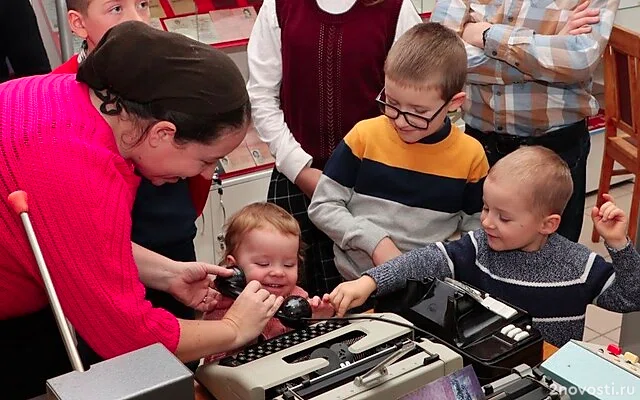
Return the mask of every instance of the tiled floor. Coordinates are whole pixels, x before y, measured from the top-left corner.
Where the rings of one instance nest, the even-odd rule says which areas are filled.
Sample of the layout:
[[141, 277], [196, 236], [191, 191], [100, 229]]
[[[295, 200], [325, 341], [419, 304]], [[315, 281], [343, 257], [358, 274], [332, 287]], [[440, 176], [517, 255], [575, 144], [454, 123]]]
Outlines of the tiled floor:
[[[618, 343], [620, 335], [620, 328], [622, 315], [608, 311], [592, 305], [590, 305], [587, 310], [585, 331], [583, 337], [584, 341], [606, 345], [612, 343]], [[591, 234], [593, 226], [590, 215], [591, 209], [597, 200], [595, 194], [587, 197], [586, 201], [585, 214], [580, 240], [580, 242], [596, 252], [604, 256], [608, 261], [610, 258], [601, 240], [599, 243], [591, 243]], [[632, 183], [622, 183], [612, 189], [610, 193], [613, 195], [616, 202], [621, 209], [628, 213], [630, 207], [632, 188]]]

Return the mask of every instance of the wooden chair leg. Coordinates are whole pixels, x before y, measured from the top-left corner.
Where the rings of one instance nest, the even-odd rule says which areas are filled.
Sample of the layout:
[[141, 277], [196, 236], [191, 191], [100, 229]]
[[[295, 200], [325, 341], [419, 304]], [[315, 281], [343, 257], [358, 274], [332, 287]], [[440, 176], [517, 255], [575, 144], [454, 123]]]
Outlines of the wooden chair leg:
[[[597, 194], [596, 205], [598, 208], [602, 203], [602, 195], [609, 192], [610, 188], [611, 180], [613, 172], [614, 163], [614, 159], [607, 154], [606, 150], [605, 150], [602, 163], [599, 185]], [[592, 234], [591, 239], [593, 243], [599, 242], [600, 236], [595, 228], [592, 228]], [[606, 149], [606, 141], [605, 143], [605, 147]]]
[[628, 234], [631, 241], [635, 244], [636, 242], [637, 231], [638, 217], [638, 208], [640, 204], [640, 183], [638, 183], [638, 175], [635, 178], [632, 197], [630, 209], [629, 214], [629, 219]]

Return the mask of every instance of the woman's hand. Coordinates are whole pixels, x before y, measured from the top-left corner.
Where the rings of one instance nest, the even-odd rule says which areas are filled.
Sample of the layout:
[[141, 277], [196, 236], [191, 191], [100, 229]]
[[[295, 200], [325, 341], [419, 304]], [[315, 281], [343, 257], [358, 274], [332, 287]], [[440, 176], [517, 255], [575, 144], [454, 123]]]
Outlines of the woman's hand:
[[227, 277], [232, 275], [232, 271], [224, 267], [200, 262], [178, 262], [179, 266], [174, 269], [174, 274], [169, 280], [168, 292], [179, 301], [188, 306], [202, 312], [212, 311], [215, 308], [219, 295], [211, 286], [216, 275]]
[[225, 315], [222, 320], [235, 330], [235, 337], [234, 348], [242, 347], [259, 336], [262, 332], [267, 323], [274, 315], [280, 307], [284, 299], [280, 296], [277, 297], [266, 290], [261, 288], [261, 284], [257, 281], [250, 281], [243, 291], [230, 308]]

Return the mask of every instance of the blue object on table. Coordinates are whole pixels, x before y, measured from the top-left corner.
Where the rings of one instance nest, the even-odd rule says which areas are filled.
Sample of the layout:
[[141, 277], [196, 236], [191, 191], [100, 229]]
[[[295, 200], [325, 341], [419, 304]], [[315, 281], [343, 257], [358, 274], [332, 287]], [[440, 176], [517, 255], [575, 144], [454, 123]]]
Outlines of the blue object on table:
[[[625, 360], [624, 353], [616, 355], [608, 351], [606, 346], [572, 340], [563, 346], [540, 366], [545, 374], [564, 387], [571, 400], [607, 400], [636, 399], [640, 398], [640, 365], [637, 361], [632, 363]], [[633, 359], [635, 355], [627, 354], [628, 358]]]

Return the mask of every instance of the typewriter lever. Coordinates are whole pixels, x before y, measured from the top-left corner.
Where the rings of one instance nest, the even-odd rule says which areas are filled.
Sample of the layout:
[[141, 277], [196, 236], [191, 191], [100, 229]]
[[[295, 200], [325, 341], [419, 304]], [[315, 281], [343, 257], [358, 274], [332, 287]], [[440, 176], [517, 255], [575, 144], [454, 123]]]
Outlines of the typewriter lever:
[[354, 384], [361, 387], [366, 386], [375, 381], [387, 375], [388, 373], [387, 367], [395, 362], [414, 349], [416, 345], [414, 341], [408, 340], [403, 342], [397, 350], [370, 370], [361, 376], [357, 376], [354, 380]]

